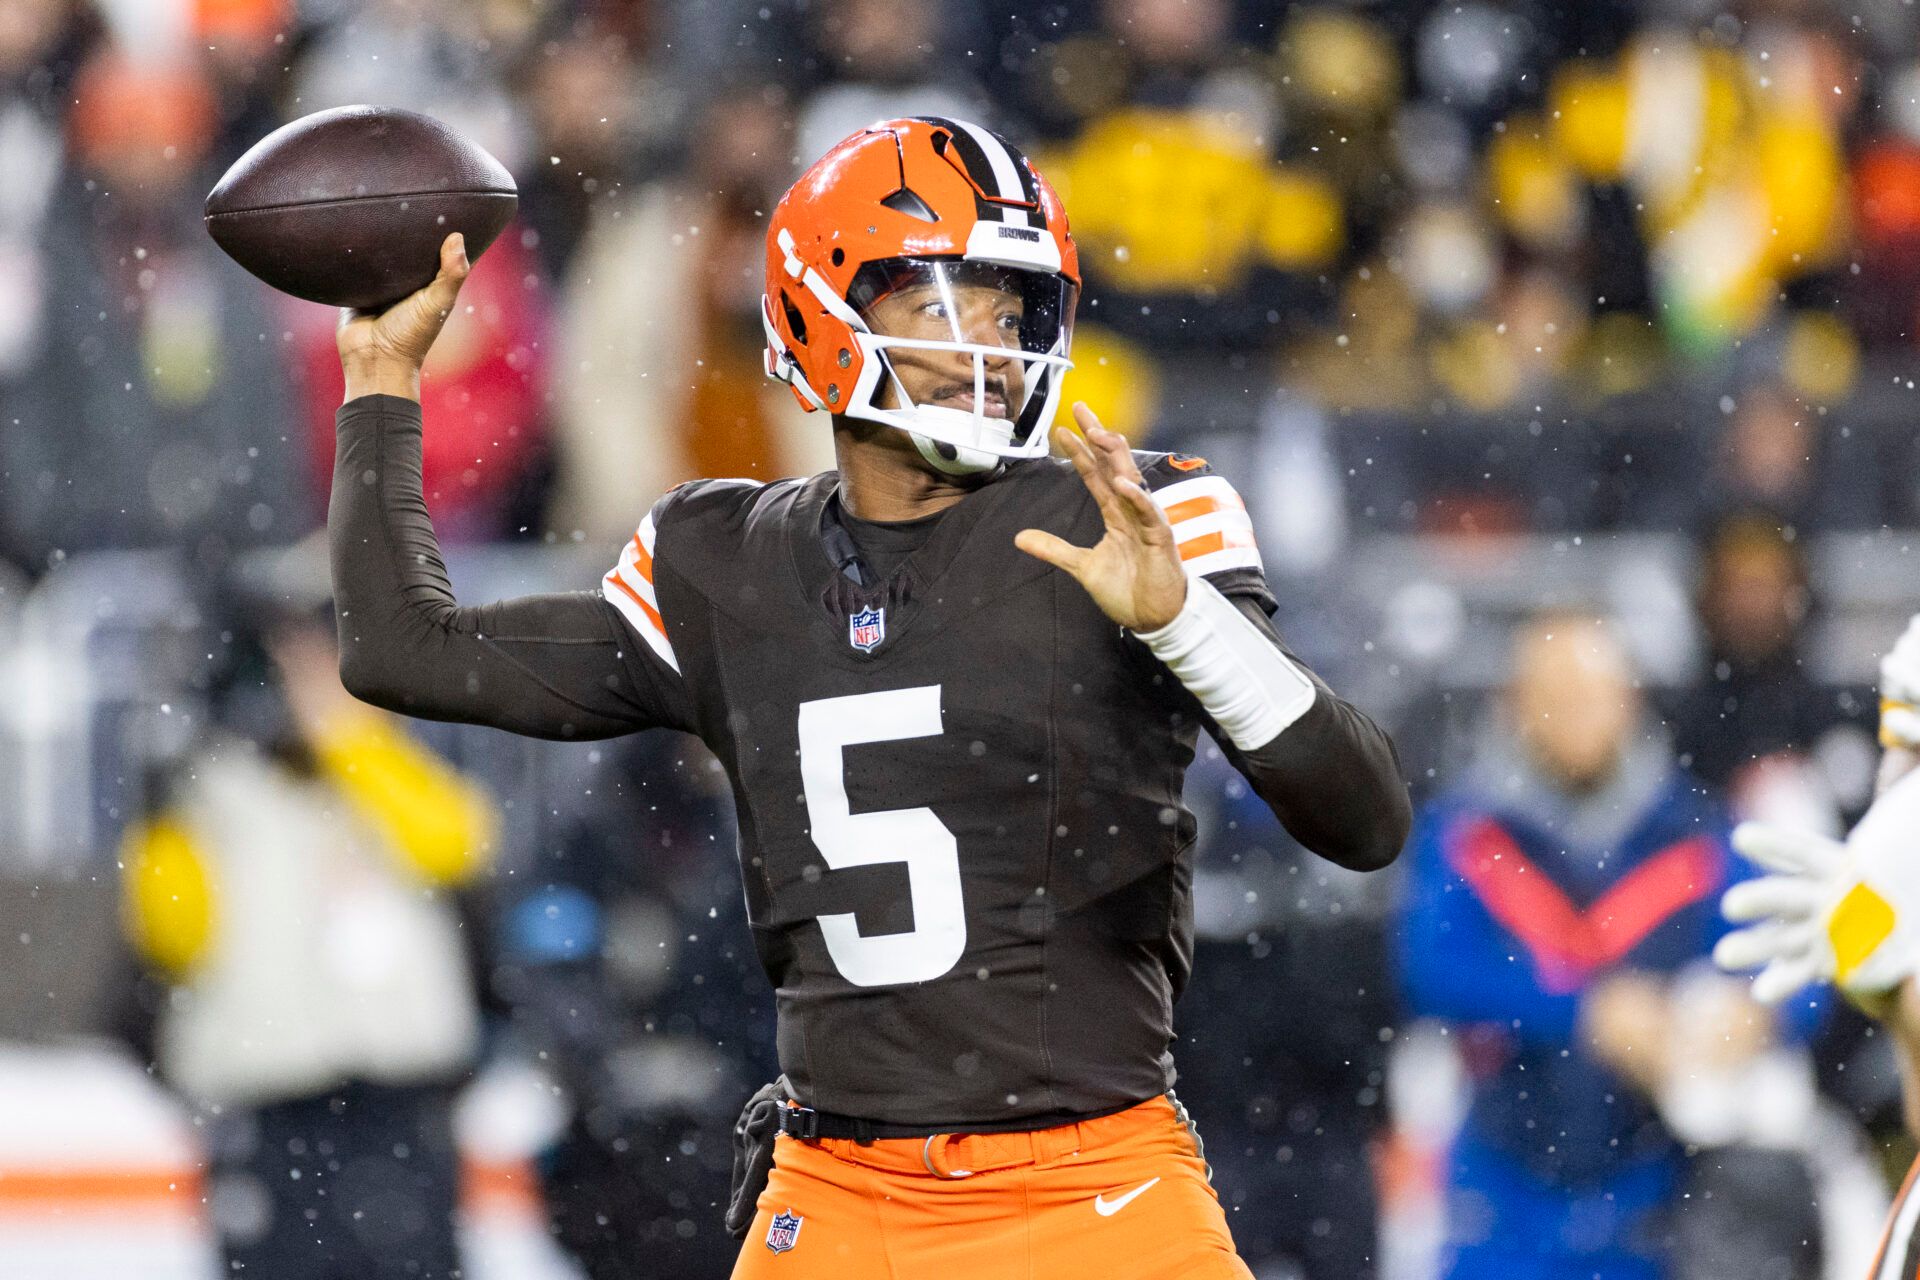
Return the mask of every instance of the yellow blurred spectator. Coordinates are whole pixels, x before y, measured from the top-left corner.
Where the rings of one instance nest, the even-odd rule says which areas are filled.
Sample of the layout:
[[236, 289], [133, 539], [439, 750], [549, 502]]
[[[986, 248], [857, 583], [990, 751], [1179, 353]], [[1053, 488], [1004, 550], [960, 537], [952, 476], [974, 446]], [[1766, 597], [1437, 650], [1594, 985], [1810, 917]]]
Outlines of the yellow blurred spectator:
[[1056, 418], [1056, 426], [1072, 426], [1072, 402], [1085, 401], [1104, 425], [1136, 442], [1144, 439], [1160, 410], [1160, 387], [1156, 369], [1146, 350], [1103, 326], [1083, 324], [1075, 327], [1072, 346], [1073, 367]]
[[1815, 90], [1817, 51], [1792, 32], [1779, 41], [1780, 58], [1747, 60], [1733, 51], [1685, 40], [1668, 29], [1643, 30], [1614, 61], [1576, 60], [1557, 69], [1548, 87], [1548, 122], [1517, 116], [1489, 151], [1489, 183], [1508, 226], [1531, 244], [1562, 230], [1561, 211], [1572, 192], [1559, 176], [1567, 169], [1594, 183], [1623, 183], [1632, 190], [1651, 264], [1663, 325], [1683, 350], [1710, 351], [1752, 330], [1772, 313], [1781, 283], [1830, 264], [1843, 241], [1840, 218], [1846, 199], [1843, 157], [1834, 112]]
[[[428, 889], [458, 887], [486, 867], [499, 827], [499, 814], [487, 793], [406, 734], [392, 719], [341, 694], [335, 699], [309, 675], [292, 682], [288, 695], [318, 770], [308, 784], [286, 778], [288, 785], [309, 785], [332, 792], [344, 805], [334, 829], [342, 862], [376, 855], [408, 882]], [[123, 906], [130, 939], [144, 958], [169, 975], [186, 980], [222, 939], [220, 862], [227, 856], [249, 857], [246, 851], [224, 852], [212, 846], [213, 833], [198, 829], [190, 812], [174, 809], [130, 826], [123, 843]], [[281, 641], [283, 646], [308, 644], [305, 638]], [[237, 743], [229, 751], [247, 751]]]
[[1284, 84], [1297, 96], [1324, 114], [1354, 121], [1379, 116], [1394, 107], [1400, 96], [1400, 69], [1394, 47], [1382, 28], [1358, 15], [1322, 8], [1296, 10], [1278, 41], [1278, 68]]
[[1257, 265], [1288, 269], [1316, 268], [1329, 262], [1342, 245], [1341, 205], [1334, 189], [1309, 175], [1284, 171], [1268, 160], [1261, 138], [1245, 130], [1233, 115], [1204, 110], [1128, 107], [1094, 121], [1063, 154], [1038, 161], [1073, 212], [1073, 231], [1101, 277], [1129, 293], [1229, 291], [1242, 284]]
[[1490, 191], [1499, 217], [1516, 237], [1538, 250], [1563, 250], [1573, 247], [1583, 226], [1582, 194], [1577, 169], [1558, 148], [1538, 117], [1525, 116], [1509, 122], [1505, 131], [1497, 135], [1489, 147], [1486, 161]]
[[251, 1204], [250, 1213], [213, 1212], [228, 1270], [271, 1276], [318, 1276], [313, 1259], [325, 1258], [329, 1274], [373, 1275], [376, 1254], [417, 1262], [422, 1276], [461, 1273], [455, 1231], [458, 1161], [451, 1134], [454, 1099], [478, 1053], [481, 1020], [461, 917], [448, 892], [486, 868], [499, 832], [499, 814], [485, 790], [341, 688], [333, 640], [310, 619], [281, 617], [270, 624], [235, 625], [232, 658], [214, 697], [218, 725], [185, 762], [163, 805], [129, 829], [122, 848], [124, 925], [134, 948], [172, 987], [159, 1012], [153, 1051], [160, 1076], [221, 1128], [209, 1140], [209, 1204]]

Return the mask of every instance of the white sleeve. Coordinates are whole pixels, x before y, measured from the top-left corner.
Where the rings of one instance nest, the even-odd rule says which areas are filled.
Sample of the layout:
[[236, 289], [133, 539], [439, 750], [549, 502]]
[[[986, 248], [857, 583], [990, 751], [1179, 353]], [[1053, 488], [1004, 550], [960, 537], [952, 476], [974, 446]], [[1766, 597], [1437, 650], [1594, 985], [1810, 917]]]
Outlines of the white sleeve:
[[1273, 741], [1311, 708], [1317, 695], [1313, 681], [1208, 580], [1191, 577], [1184, 606], [1168, 624], [1154, 631], [1136, 634], [1197, 699], [1237, 748], [1251, 752]]

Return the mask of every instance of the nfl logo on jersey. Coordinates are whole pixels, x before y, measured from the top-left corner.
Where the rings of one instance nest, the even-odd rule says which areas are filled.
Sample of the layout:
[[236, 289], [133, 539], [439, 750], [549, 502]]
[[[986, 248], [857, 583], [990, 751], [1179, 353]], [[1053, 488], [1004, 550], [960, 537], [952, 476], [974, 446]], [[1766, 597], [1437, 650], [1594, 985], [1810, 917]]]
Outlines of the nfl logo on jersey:
[[778, 1254], [792, 1249], [795, 1245], [803, 1223], [803, 1217], [792, 1213], [790, 1209], [787, 1213], [776, 1214], [772, 1220], [767, 1235], [766, 1242], [768, 1249]]
[[885, 639], [885, 608], [855, 611], [849, 618], [849, 635], [851, 646], [863, 652], [870, 652]]

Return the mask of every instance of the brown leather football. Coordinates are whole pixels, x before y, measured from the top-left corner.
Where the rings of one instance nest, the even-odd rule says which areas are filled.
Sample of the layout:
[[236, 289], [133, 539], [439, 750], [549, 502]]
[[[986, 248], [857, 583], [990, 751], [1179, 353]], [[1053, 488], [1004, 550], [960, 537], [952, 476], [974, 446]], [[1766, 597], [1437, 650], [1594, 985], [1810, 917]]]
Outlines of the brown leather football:
[[514, 215], [518, 189], [508, 171], [485, 150], [433, 118], [403, 109], [350, 105], [308, 115], [269, 134], [238, 159], [209, 194], [204, 215], [209, 232], [226, 253], [259, 279], [293, 296], [328, 305], [380, 309], [430, 282], [437, 272], [439, 245], [453, 230], [464, 233], [469, 260], [476, 260]]

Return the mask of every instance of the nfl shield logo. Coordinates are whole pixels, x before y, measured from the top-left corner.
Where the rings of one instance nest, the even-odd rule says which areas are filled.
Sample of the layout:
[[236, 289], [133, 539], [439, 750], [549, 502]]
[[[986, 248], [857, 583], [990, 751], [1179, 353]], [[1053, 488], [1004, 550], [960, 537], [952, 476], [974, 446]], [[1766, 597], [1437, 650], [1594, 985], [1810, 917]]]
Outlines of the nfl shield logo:
[[766, 1243], [770, 1251], [779, 1253], [791, 1250], [795, 1245], [803, 1223], [803, 1216], [793, 1214], [790, 1208], [786, 1213], [776, 1214], [772, 1220], [767, 1236]]
[[849, 618], [849, 635], [851, 646], [863, 652], [872, 652], [885, 638], [885, 608], [855, 611]]

